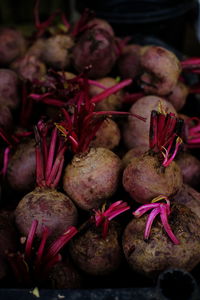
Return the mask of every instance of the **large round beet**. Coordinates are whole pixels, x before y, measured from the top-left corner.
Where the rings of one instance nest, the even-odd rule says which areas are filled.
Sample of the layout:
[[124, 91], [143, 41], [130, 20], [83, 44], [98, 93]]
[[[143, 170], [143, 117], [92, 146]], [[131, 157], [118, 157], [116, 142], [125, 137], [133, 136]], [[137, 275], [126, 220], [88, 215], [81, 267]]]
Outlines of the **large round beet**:
[[73, 63], [75, 68], [78, 72], [82, 72], [87, 66], [92, 65], [92, 67], [88, 74], [89, 77], [94, 78], [98, 78], [106, 76], [110, 72], [116, 61], [117, 56], [115, 52], [115, 42], [113, 37], [105, 30], [101, 28], [95, 28], [85, 31], [75, 45], [73, 51]]
[[131, 196], [135, 201], [142, 203], [148, 203], [154, 198], [160, 195], [170, 196], [176, 194], [182, 186], [182, 176], [181, 171], [178, 165], [173, 161], [172, 161], [168, 167], [163, 167], [157, 155], [150, 155], [146, 153], [138, 157], [133, 158], [131, 162], [125, 169], [123, 175], [123, 185], [125, 189]]
[[121, 168], [121, 161], [116, 154], [107, 149], [103, 148], [91, 148], [89, 152], [81, 154], [75, 155], [70, 164], [66, 167], [63, 180], [63, 187], [65, 191], [76, 204], [83, 209], [88, 210], [94, 208], [98, 208], [105, 200], [113, 195], [116, 191], [119, 179]]
[[146, 146], [146, 150], [150, 149], [149, 148], [149, 133], [150, 125], [151, 111], [154, 110], [158, 111], [159, 109], [160, 104], [164, 110], [169, 113], [171, 112], [175, 114], [177, 113], [172, 105], [172, 104], [165, 100], [159, 97], [155, 96], [145, 96], [140, 99], [135, 103], [132, 106], [130, 110], [131, 113], [141, 115], [141, 116], [146, 118], [146, 122], [143, 122], [137, 119], [130, 116], [128, 118], [128, 123], [124, 125], [124, 132], [123, 130], [124, 138], [124, 142], [128, 149], [135, 148], [133, 147], [140, 146]]
[[[19, 97], [18, 92], [19, 80], [17, 75], [14, 71], [7, 69], [0, 69], [0, 96], [4, 101], [4, 103], [3, 104], [8, 106], [13, 109], [17, 107], [19, 103]], [[1, 104], [1, 100], [0, 102]]]
[[123, 78], [134, 78], [139, 75], [140, 69], [140, 54], [141, 46], [135, 44], [131, 44], [124, 47], [122, 54], [119, 59], [118, 61], [118, 65], [119, 73], [122, 77]]
[[176, 162], [179, 166], [182, 172], [183, 176], [183, 182], [195, 188], [199, 188], [200, 182], [200, 162], [196, 157], [189, 153], [185, 153], [187, 152], [183, 153], [182, 153], [177, 157]]
[[96, 135], [94, 139], [91, 143], [90, 145], [93, 147], [101, 147], [106, 148], [111, 150], [118, 146], [120, 141], [120, 131], [118, 126], [116, 122], [109, 118], [107, 118], [102, 124], [98, 131], [97, 131]]
[[176, 85], [172, 91], [172, 92], [167, 98], [168, 101], [173, 105], [177, 112], [181, 110], [184, 106], [186, 102], [186, 99], [189, 93], [189, 89], [183, 82], [179, 81], [178, 81]]
[[188, 207], [200, 218], [200, 193], [198, 192], [190, 186], [186, 184], [183, 184], [183, 185], [179, 192], [173, 197], [173, 201], [184, 205]]
[[[112, 94], [96, 104], [95, 110], [100, 111], [108, 111], [119, 110], [122, 106], [123, 91], [121, 90], [116, 93]], [[103, 77], [105, 78], [98, 79], [97, 82], [98, 82], [107, 88], [111, 87], [115, 85], [116, 85], [116, 81], [114, 78], [110, 77]], [[94, 85], [90, 85], [89, 92], [91, 97], [93, 97], [102, 92], [103, 92], [103, 89]]]
[[20, 32], [14, 29], [8, 28], [3, 28], [1, 29], [0, 30], [0, 65], [4, 66], [9, 64], [10, 63], [15, 59], [20, 56], [25, 52], [26, 45], [25, 40], [24, 38]]
[[73, 46], [73, 42], [72, 38], [68, 35], [59, 34], [61, 35], [56, 35], [51, 37], [46, 40], [43, 55], [42, 53], [42, 58], [47, 65], [54, 68], [58, 70], [62, 70], [69, 66], [70, 62], [70, 56], [69, 51], [72, 47]]
[[102, 229], [92, 226], [85, 231], [81, 232], [71, 241], [70, 246], [70, 252], [73, 259], [77, 266], [85, 272], [94, 275], [106, 275], [116, 270], [119, 266], [121, 262], [122, 255], [122, 251], [121, 247], [119, 243], [119, 237], [120, 231], [118, 226], [113, 221], [109, 225], [109, 229], [106, 238], [102, 238]]
[[165, 96], [171, 93], [177, 83], [179, 76], [181, 72], [181, 65], [178, 59], [175, 54], [168, 50], [164, 48], [157, 46], [146, 46], [141, 49], [141, 55], [140, 62], [142, 71], [143, 71], [140, 77], [141, 82], [141, 86], [147, 94], [153, 94], [161, 96]]
[[76, 288], [80, 288], [81, 286], [81, 277], [77, 270], [75, 268], [70, 261], [65, 259], [65, 260], [58, 263], [51, 269], [49, 276], [49, 282], [48, 282], [52, 288], [57, 289]]
[[25, 142], [20, 143], [17, 147], [14, 154], [11, 157], [9, 161], [7, 173], [7, 179], [11, 188], [16, 191], [23, 192], [28, 192], [32, 190], [35, 186], [36, 176], [35, 177], [36, 169], [35, 146], [35, 141], [34, 139], [30, 139]]
[[122, 161], [123, 169], [125, 169], [128, 165], [129, 164], [130, 164], [135, 157], [139, 157], [146, 152], [146, 147], [139, 146], [131, 149], [123, 156]]
[[173, 232], [180, 242], [180, 244], [176, 245], [172, 242], [166, 233], [158, 218], [154, 221], [148, 241], [144, 241], [144, 234], [147, 217], [146, 215], [138, 219], [133, 219], [126, 228], [123, 237], [123, 249], [127, 260], [132, 269], [147, 276], [154, 276], [168, 268], [179, 268], [191, 271], [200, 261], [200, 233], [199, 229], [200, 223], [200, 219], [188, 208], [179, 204], [174, 204], [172, 207], [172, 211], [169, 217], [169, 223]]
[[71, 225], [75, 225], [77, 220], [77, 212], [76, 208], [70, 199], [65, 195], [51, 188], [43, 188], [37, 187], [35, 190], [25, 195], [19, 203], [15, 211], [15, 221], [17, 226], [19, 230], [22, 235], [27, 236], [32, 224], [33, 220], [38, 220], [39, 225], [36, 232], [37, 236], [41, 237], [44, 224], [50, 229], [51, 233], [51, 238], [57, 239], [56, 237], [60, 236], [67, 227]]

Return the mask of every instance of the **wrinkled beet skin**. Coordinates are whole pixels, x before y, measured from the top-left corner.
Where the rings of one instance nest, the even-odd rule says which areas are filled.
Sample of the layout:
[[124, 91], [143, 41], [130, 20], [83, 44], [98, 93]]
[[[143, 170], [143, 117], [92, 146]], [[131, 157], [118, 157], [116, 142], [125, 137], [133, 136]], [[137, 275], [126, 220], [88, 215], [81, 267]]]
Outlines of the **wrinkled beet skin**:
[[75, 45], [73, 51], [73, 63], [75, 68], [78, 72], [82, 72], [86, 66], [92, 65], [92, 69], [89, 71], [88, 76], [92, 78], [98, 78], [106, 76], [110, 72], [116, 61], [116, 57], [114, 39], [108, 32], [100, 28], [95, 28], [86, 31], [80, 38]]
[[7, 179], [11, 188], [16, 191], [23, 192], [28, 192], [32, 190], [35, 186], [35, 182], [36, 178], [35, 174], [36, 170], [35, 146], [35, 139], [31, 139], [26, 142], [20, 143], [17, 147], [16, 151], [15, 152], [11, 157], [9, 161], [7, 173]]
[[[141, 65], [141, 69], [143, 70], [142, 74], [140, 77], [141, 82], [141, 86], [147, 94], [153, 94], [161, 96], [165, 96], [171, 93], [177, 83], [179, 76], [181, 72], [181, 65], [175, 54], [168, 50], [161, 47], [155, 46], [144, 46], [141, 51], [141, 57], [140, 61]], [[146, 85], [143, 85], [142, 81], [149, 83]], [[153, 86], [147, 85], [152, 83]]]
[[[122, 106], [123, 91], [121, 90], [109, 96], [104, 99], [98, 103], [96, 104], [95, 109], [97, 111], [108, 111], [119, 110]], [[104, 86], [108, 88], [113, 86], [116, 85], [116, 81], [114, 78], [110, 77], [107, 77], [96, 80]], [[104, 91], [103, 90], [103, 89], [99, 87], [92, 85], [91, 85], [89, 89], [90, 96], [92, 97]]]
[[71, 225], [75, 225], [77, 221], [77, 212], [76, 208], [70, 199], [65, 195], [53, 189], [43, 188], [38, 188], [24, 196], [18, 205], [15, 211], [15, 220], [17, 227], [22, 235], [27, 236], [31, 226], [33, 220], [38, 220], [39, 224], [37, 231], [37, 236], [41, 237], [42, 232], [42, 228], [45, 224], [51, 231], [50, 239], [55, 239], [60, 235]]
[[1, 30], [0, 28], [0, 65], [5, 66], [3, 65], [7, 65], [10, 63], [15, 59], [20, 56], [25, 52], [26, 45], [25, 40], [21, 33], [13, 29], [6, 28], [2, 28]]
[[34, 79], [40, 79], [46, 72], [46, 68], [44, 64], [35, 56], [25, 55], [27, 56], [25, 56], [14, 61], [10, 67], [17, 72], [20, 77], [24, 80], [28, 80], [32, 81]]
[[71, 163], [66, 167], [63, 180], [63, 187], [65, 191], [74, 202], [81, 208], [85, 210], [89, 210], [94, 208], [98, 208], [105, 200], [113, 195], [116, 191], [118, 184], [121, 168], [121, 160], [114, 153], [107, 149], [103, 148], [91, 148], [89, 152], [79, 155], [75, 155]]
[[180, 81], [179, 81], [175, 87], [172, 92], [167, 98], [168, 101], [173, 105], [177, 112], [181, 110], [184, 106], [186, 102], [186, 99], [189, 93], [189, 89], [185, 84]]
[[180, 245], [174, 245], [164, 230], [159, 219], [155, 220], [152, 227], [149, 240], [145, 242], [143, 237], [147, 218], [147, 214], [138, 219], [133, 219], [127, 226], [123, 235], [123, 247], [126, 258], [132, 269], [147, 276], [151, 277], [156, 275], [168, 268], [179, 268], [191, 271], [200, 261], [200, 232], [199, 234], [200, 219], [191, 210], [184, 206], [179, 204], [173, 204], [171, 214], [169, 217], [169, 223], [173, 232], [180, 242]]
[[70, 61], [69, 49], [71, 49], [73, 45], [73, 41], [71, 37], [69, 35], [65, 35], [59, 34], [61, 35], [56, 35], [51, 37], [46, 40], [44, 50], [42, 55], [42, 59], [47, 65], [56, 69], [57, 70], [62, 70], [69, 66], [70, 62]]
[[119, 244], [119, 229], [115, 223], [112, 221], [109, 225], [109, 229], [107, 237], [104, 240], [102, 237], [102, 233], [101, 228], [96, 228], [93, 226], [88, 229], [84, 232], [75, 237], [70, 243], [70, 253], [74, 261], [80, 269], [87, 273], [94, 275], [106, 275], [116, 270], [119, 266], [121, 262], [122, 254], [122, 250]]
[[1, 240], [0, 246], [1, 244], [0, 251], [0, 279], [2, 279], [7, 273], [8, 272], [6, 260], [6, 252], [11, 253], [17, 251], [17, 235], [13, 225], [9, 218], [4, 215], [0, 213], [0, 242]]
[[116, 123], [111, 119], [109, 118], [105, 120], [104, 121], [98, 131], [94, 139], [91, 143], [90, 145], [93, 147], [101, 147], [106, 148], [111, 150], [118, 146], [120, 141], [120, 132], [119, 128]]
[[122, 54], [119, 59], [118, 61], [118, 65], [119, 73], [124, 79], [126, 78], [130, 78], [134, 79], [135, 77], [139, 75], [140, 69], [140, 51], [141, 47], [139, 45], [135, 45], [131, 44], [133, 45], [128, 45], [125, 47], [124, 48]]
[[139, 157], [146, 152], [146, 147], [139, 146], [134, 148], [133, 148], [128, 151], [124, 156], [122, 159], [122, 161], [123, 169], [124, 169], [131, 163], [132, 159], [136, 158], [134, 157]]
[[195, 188], [199, 188], [200, 180], [200, 161], [194, 156], [189, 153], [182, 153], [177, 157], [176, 162], [179, 166], [182, 172], [183, 176], [183, 182]]
[[168, 167], [162, 167], [157, 155], [152, 156], [147, 153], [139, 157], [135, 157], [129, 165], [125, 168], [123, 175], [123, 185], [125, 189], [135, 201], [142, 203], [148, 203], [154, 198], [160, 195], [164, 195], [168, 197], [177, 193], [180, 189], [182, 185], [182, 176], [181, 171], [178, 165], [173, 161], [171, 163]]
[[124, 127], [123, 134], [124, 138], [124, 142], [127, 148], [129, 149], [133, 148], [137, 146], [146, 146], [146, 150], [150, 149], [149, 148], [149, 135], [150, 123], [151, 111], [153, 110], [157, 110], [157, 112], [159, 108], [159, 104], [160, 102], [162, 106], [164, 110], [165, 110], [169, 113], [171, 112], [176, 114], [176, 112], [171, 103], [159, 97], [155, 96], [145, 96], [147, 97], [143, 97], [133, 104], [130, 110], [130, 112], [134, 114], [134, 113], [146, 118], [146, 122], [141, 121], [136, 118], [129, 116], [128, 118], [128, 122]]
[[[81, 277], [77, 270], [75, 268], [70, 262], [69, 260], [65, 260], [56, 264], [51, 270], [49, 275], [49, 279], [50, 287], [54, 289], [58, 289], [75, 288], [80, 288], [81, 286]], [[49, 284], [48, 287], [49, 289]]]
[[0, 69], [0, 97], [3, 99], [0, 102], [1, 103], [3, 101], [2, 105], [3, 104], [8, 106], [12, 109], [13, 109], [17, 107], [19, 103], [18, 88], [19, 84], [19, 80], [17, 75], [14, 71], [7, 69]]
[[188, 185], [187, 184], [183, 184], [183, 185], [179, 192], [173, 197], [173, 201], [184, 205], [191, 209], [200, 219], [200, 193]]

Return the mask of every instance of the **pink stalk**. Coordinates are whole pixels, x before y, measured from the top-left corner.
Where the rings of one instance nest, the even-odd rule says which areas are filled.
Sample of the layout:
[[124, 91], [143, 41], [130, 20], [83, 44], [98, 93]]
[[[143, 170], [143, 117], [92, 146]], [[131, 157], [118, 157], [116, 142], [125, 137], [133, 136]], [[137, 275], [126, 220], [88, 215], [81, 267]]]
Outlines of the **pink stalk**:
[[96, 103], [100, 102], [101, 101], [105, 98], [117, 92], [123, 88], [131, 84], [132, 83], [132, 79], [127, 79], [125, 80], [124, 80], [109, 88], [108, 88], [104, 91], [98, 94], [91, 99], [91, 102]]
[[42, 237], [37, 254], [35, 262], [35, 266], [38, 268], [41, 263], [44, 251], [44, 250], [46, 243], [47, 240], [50, 234], [50, 232], [49, 228], [45, 226], [42, 233]]
[[147, 220], [145, 230], [144, 236], [144, 240], [148, 240], [152, 226], [153, 222], [156, 217], [160, 212], [160, 207], [156, 207], [158, 208], [154, 208], [150, 214]]
[[134, 213], [133, 211], [133, 215], [137, 218], [141, 217], [143, 215], [148, 211], [151, 209], [157, 208], [159, 207], [159, 203], [152, 203], [150, 204], [146, 204], [142, 206], [140, 206]]
[[42, 271], [44, 275], [44, 276], [49, 273], [49, 272], [52, 268], [52, 267], [61, 261], [62, 261], [62, 257], [58, 252], [58, 254], [54, 256], [51, 260], [48, 261], [46, 265], [45, 265], [43, 270]]
[[44, 261], [47, 263], [52, 260], [65, 245], [76, 235], [78, 231], [77, 231], [76, 227], [72, 226], [70, 226], [67, 230], [67, 231], [62, 234], [56, 241], [52, 243], [46, 253]]
[[62, 21], [66, 28], [66, 29], [70, 29], [71, 25], [70, 27], [70, 24], [67, 19], [65, 14], [63, 13], [62, 12], [61, 17]]
[[36, 154], [36, 178], [37, 184], [38, 186], [43, 187], [44, 185], [44, 165], [43, 158], [41, 150], [41, 143], [39, 139], [40, 139], [39, 135], [36, 128], [35, 132], [36, 142], [35, 152]]
[[13, 142], [7, 134], [1, 127], [0, 130], [0, 136], [9, 146], [13, 146]]
[[74, 28], [72, 32], [71, 33], [72, 37], [75, 37], [82, 32], [87, 28], [88, 28], [87, 22], [88, 23], [94, 16], [94, 12], [89, 10], [90, 9], [85, 9], [85, 10], [81, 16], [78, 22], [76, 23]]
[[5, 151], [4, 152], [3, 167], [2, 171], [1, 172], [3, 176], [4, 178], [7, 172], [9, 160], [10, 148], [11, 147], [6, 147]]
[[158, 151], [157, 147], [158, 141], [158, 116], [156, 111], [152, 111], [151, 113], [150, 128], [149, 137], [149, 141], [150, 149], [152, 149], [156, 151]]
[[106, 88], [107, 90], [107, 87], [97, 81], [92, 80], [88, 79], [88, 83], [91, 85], [98, 87], [105, 90]]
[[170, 157], [169, 156], [170, 149], [168, 150], [166, 150], [165, 158], [162, 164], [165, 167], [169, 166], [169, 165], [174, 159], [178, 151], [180, 146], [182, 143], [182, 138], [181, 140], [178, 136], [176, 139], [175, 151], [174, 149], [174, 151]]
[[165, 230], [170, 238], [171, 238], [172, 242], [177, 245], [180, 244], [179, 240], [177, 239], [173, 233], [171, 228], [168, 222], [167, 216], [168, 214], [166, 212], [166, 208], [162, 203], [160, 206], [161, 218], [161, 220]]
[[52, 188], [55, 188], [58, 184], [59, 183], [63, 168], [64, 164], [64, 156], [60, 161], [60, 162], [59, 166], [58, 171], [55, 178], [53, 183], [50, 184], [51, 189]]
[[105, 239], [107, 235], [109, 226], [109, 220], [107, 219], [106, 218], [103, 224], [102, 237], [104, 239]]
[[195, 69], [200, 67], [200, 58], [198, 57], [194, 57], [186, 59], [183, 61], [181, 61], [181, 65], [183, 69], [183, 70], [188, 69]]
[[29, 233], [27, 238], [25, 250], [25, 258], [29, 260], [31, 255], [33, 242], [35, 237], [36, 232], [38, 224], [38, 221], [37, 220], [33, 220]]
[[56, 144], [57, 138], [58, 131], [57, 133], [57, 129], [56, 126], [53, 130], [51, 138], [50, 147], [47, 161], [47, 165], [45, 174], [45, 178], [46, 180], [49, 176], [52, 168], [54, 157]]

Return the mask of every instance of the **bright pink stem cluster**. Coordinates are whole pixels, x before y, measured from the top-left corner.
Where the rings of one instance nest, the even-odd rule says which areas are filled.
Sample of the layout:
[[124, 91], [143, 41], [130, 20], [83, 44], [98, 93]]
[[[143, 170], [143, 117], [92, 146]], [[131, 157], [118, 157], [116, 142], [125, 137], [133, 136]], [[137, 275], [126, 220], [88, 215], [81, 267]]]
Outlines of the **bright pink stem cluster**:
[[58, 130], [55, 126], [51, 133], [50, 143], [47, 143], [47, 134], [49, 130], [48, 126], [41, 119], [35, 127], [36, 151], [36, 177], [37, 185], [41, 187], [46, 187], [55, 188], [58, 184], [61, 176], [64, 163], [64, 154], [67, 148], [62, 139], [58, 134]]
[[109, 208], [105, 210], [105, 206], [103, 206], [102, 210], [93, 210], [95, 214], [93, 218], [92, 216], [92, 220], [94, 220], [97, 227], [101, 225], [103, 226], [102, 235], [103, 238], [106, 238], [108, 232], [109, 222], [114, 218], [126, 211], [130, 209], [130, 207], [127, 203], [122, 201], [123, 200], [120, 200], [116, 202], [112, 204], [111, 204]]
[[161, 202], [157, 202], [143, 205], [136, 210], [133, 214], [136, 218], [140, 217], [150, 210], [152, 210], [148, 217], [144, 234], [144, 239], [147, 240], [149, 239], [150, 233], [152, 226], [153, 222], [157, 216], [158, 215], [160, 214], [160, 218], [163, 226], [166, 232], [174, 244], [178, 245], [180, 243], [179, 241], [173, 233], [168, 221], [168, 217], [170, 214], [170, 202], [167, 197], [163, 196], [159, 196], [153, 200], [153, 202], [163, 200], [167, 202], [165, 203]]
[[187, 148], [199, 148], [200, 146], [200, 118], [196, 117], [191, 117], [193, 118], [188, 118], [185, 122], [185, 126], [186, 144]]
[[186, 59], [185, 60], [181, 62], [182, 69], [185, 71], [199, 74], [200, 72], [200, 58], [198, 57], [194, 57]]
[[154, 110], [151, 112], [150, 131], [149, 135], [150, 149], [157, 153], [162, 153], [164, 159], [162, 165], [166, 167], [172, 162], [176, 155], [183, 140], [179, 137], [182, 135], [183, 125], [183, 120], [178, 118], [172, 113], [166, 114], [158, 112]]

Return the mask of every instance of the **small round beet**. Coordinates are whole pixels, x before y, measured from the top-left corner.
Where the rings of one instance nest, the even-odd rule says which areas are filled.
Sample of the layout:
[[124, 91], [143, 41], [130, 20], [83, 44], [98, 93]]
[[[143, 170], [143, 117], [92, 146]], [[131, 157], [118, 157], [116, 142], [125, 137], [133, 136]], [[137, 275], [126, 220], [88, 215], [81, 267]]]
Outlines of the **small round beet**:
[[[116, 93], [112, 94], [96, 104], [95, 110], [100, 111], [108, 111], [119, 110], [122, 106], [123, 91], [121, 90]], [[116, 85], [116, 81], [114, 78], [110, 77], [106, 77], [104, 78], [98, 79], [97, 82], [98, 82], [107, 88], [111, 87], [115, 85]], [[93, 97], [102, 92], [103, 92], [103, 89], [94, 85], [90, 85], [90, 87], [89, 92], [91, 97]]]
[[122, 76], [122, 78], [134, 78], [139, 75], [140, 69], [140, 54], [141, 46], [132, 44], [124, 47], [122, 54], [119, 59], [118, 62], [118, 68], [120, 76]]
[[114, 37], [115, 35], [112, 27], [111, 26], [106, 20], [98, 18], [94, 18], [86, 24], [88, 25], [86, 26], [91, 27], [100, 28], [106, 31], [112, 36]]
[[141, 86], [145, 92], [145, 93], [152, 94], [160, 96], [164, 96], [170, 94], [175, 87], [177, 83], [179, 76], [181, 72], [181, 65], [178, 59], [175, 54], [168, 50], [164, 48], [157, 46], [146, 46], [141, 49], [141, 59], [140, 57], [141, 68], [143, 71], [141, 77], [140, 75]]
[[82, 72], [87, 66], [91, 65], [92, 67], [88, 74], [89, 78], [100, 78], [106, 76], [110, 72], [114, 65], [117, 57], [115, 49], [115, 41], [113, 37], [109, 33], [103, 29], [99, 28], [92, 28], [92, 29], [85, 31], [75, 45], [73, 51], [73, 64], [75, 68], [78, 72]]
[[26, 43], [24, 38], [20, 32], [14, 29], [8, 28], [4, 28], [0, 29], [0, 65], [4, 66], [9, 64], [15, 59], [20, 56], [24, 54], [26, 46]]
[[31, 227], [33, 220], [37, 220], [39, 224], [36, 232], [37, 236], [41, 237], [42, 235], [44, 225], [50, 229], [51, 233], [51, 238], [55, 239], [60, 236], [63, 232], [68, 226], [75, 225], [77, 220], [77, 210], [73, 203], [67, 196], [51, 188], [43, 188], [37, 187], [35, 190], [25, 195], [19, 203], [15, 211], [15, 220], [17, 227], [22, 235], [27, 236]]
[[141, 116], [145, 118], [146, 118], [146, 122], [143, 122], [137, 119], [130, 116], [128, 118], [128, 123], [124, 125], [123, 135], [124, 137], [124, 142], [127, 148], [130, 149], [138, 146], [142, 146], [145, 147], [146, 145], [146, 150], [150, 149], [149, 148], [149, 133], [150, 125], [151, 111], [154, 110], [158, 111], [160, 106], [168, 113], [174, 113], [176, 116], [176, 112], [171, 103], [159, 97], [155, 96], [147, 96], [140, 98], [137, 102], [133, 104], [130, 110], [131, 113], [140, 115]]
[[173, 201], [174, 201], [177, 203], [183, 204], [189, 208], [200, 218], [200, 193], [190, 186], [186, 184], [183, 184], [182, 187], [178, 193], [173, 197]]
[[16, 108], [18, 106], [19, 102], [18, 88], [19, 84], [19, 80], [17, 75], [14, 71], [7, 69], [0, 69], [0, 97], [5, 100], [4, 104], [5, 104], [11, 108], [12, 109]]
[[164, 230], [159, 218], [154, 221], [148, 241], [144, 241], [144, 234], [147, 218], [147, 214], [137, 219], [133, 219], [126, 228], [123, 237], [123, 247], [126, 259], [133, 270], [149, 277], [156, 276], [160, 273], [168, 268], [178, 268], [190, 271], [200, 262], [200, 231], [199, 233], [200, 219], [188, 208], [179, 204], [172, 204], [171, 213], [169, 217], [169, 221], [172, 231], [180, 242], [180, 244], [176, 245], [172, 242]]
[[36, 169], [35, 146], [35, 141], [34, 139], [30, 139], [25, 142], [20, 143], [17, 147], [14, 154], [11, 157], [9, 161], [7, 173], [7, 179], [9, 183], [9, 186], [14, 190], [20, 192], [28, 192], [32, 190], [35, 186], [36, 176], [35, 177]]
[[65, 260], [58, 263], [51, 269], [49, 276], [49, 283], [51, 288], [56, 289], [78, 288], [82, 287], [81, 286], [81, 277], [77, 270], [75, 268], [70, 261], [65, 259]]
[[160, 195], [164, 195], [168, 197], [173, 195], [177, 193], [180, 189], [182, 185], [182, 176], [181, 171], [178, 165], [173, 161], [166, 168], [161, 165], [158, 155], [150, 155], [147, 153], [138, 157], [133, 158], [131, 162], [125, 169], [123, 175], [123, 185], [125, 189], [135, 201], [142, 203], [148, 203], [154, 198]]
[[200, 179], [200, 162], [196, 157], [189, 153], [182, 153], [177, 157], [176, 162], [179, 166], [182, 172], [183, 176], [183, 182], [195, 188], [195, 187], [198, 188], [199, 187]]
[[69, 51], [72, 47], [73, 46], [73, 42], [72, 38], [68, 35], [59, 34], [61, 35], [56, 35], [49, 38], [45, 41], [45, 46], [44, 51], [42, 55], [42, 59], [47, 65], [56, 69], [56, 70], [60, 70], [64, 69], [69, 66], [70, 62], [70, 58]]
[[121, 168], [121, 161], [118, 156], [109, 150], [104, 148], [91, 148], [88, 153], [83, 153], [75, 155], [70, 164], [66, 168], [64, 174], [63, 183], [63, 187], [65, 191], [74, 202], [81, 208], [85, 210], [89, 210], [94, 208], [98, 208], [105, 200], [113, 195], [116, 191], [119, 179]]
[[13, 127], [13, 119], [10, 109], [7, 105], [3, 104], [0, 104], [0, 127], [1, 127], [7, 132], [11, 131]]
[[109, 222], [109, 229], [106, 238], [102, 238], [102, 228], [96, 228], [95, 226], [91, 226], [90, 228], [85, 231], [81, 232], [70, 242], [70, 253], [74, 261], [79, 268], [85, 272], [94, 275], [106, 275], [116, 270], [119, 266], [121, 262], [122, 256], [122, 250], [119, 241], [120, 232], [119, 227], [115, 222]]
[[175, 87], [172, 91], [172, 92], [167, 98], [168, 101], [173, 105], [177, 112], [181, 110], [184, 106], [186, 102], [186, 99], [189, 93], [189, 89], [185, 84], [180, 81], [179, 80]]
[[32, 81], [34, 79], [40, 79], [46, 72], [46, 68], [44, 64], [35, 56], [33, 56], [27, 55], [23, 57], [16, 60], [12, 63], [11, 68], [17, 72], [20, 77], [24, 80], [28, 80]]
[[109, 118], [107, 118], [102, 124], [98, 131], [97, 131], [96, 135], [94, 139], [91, 143], [90, 145], [93, 147], [101, 147], [106, 148], [111, 150], [118, 146], [120, 141], [120, 131], [118, 126], [116, 122]]

